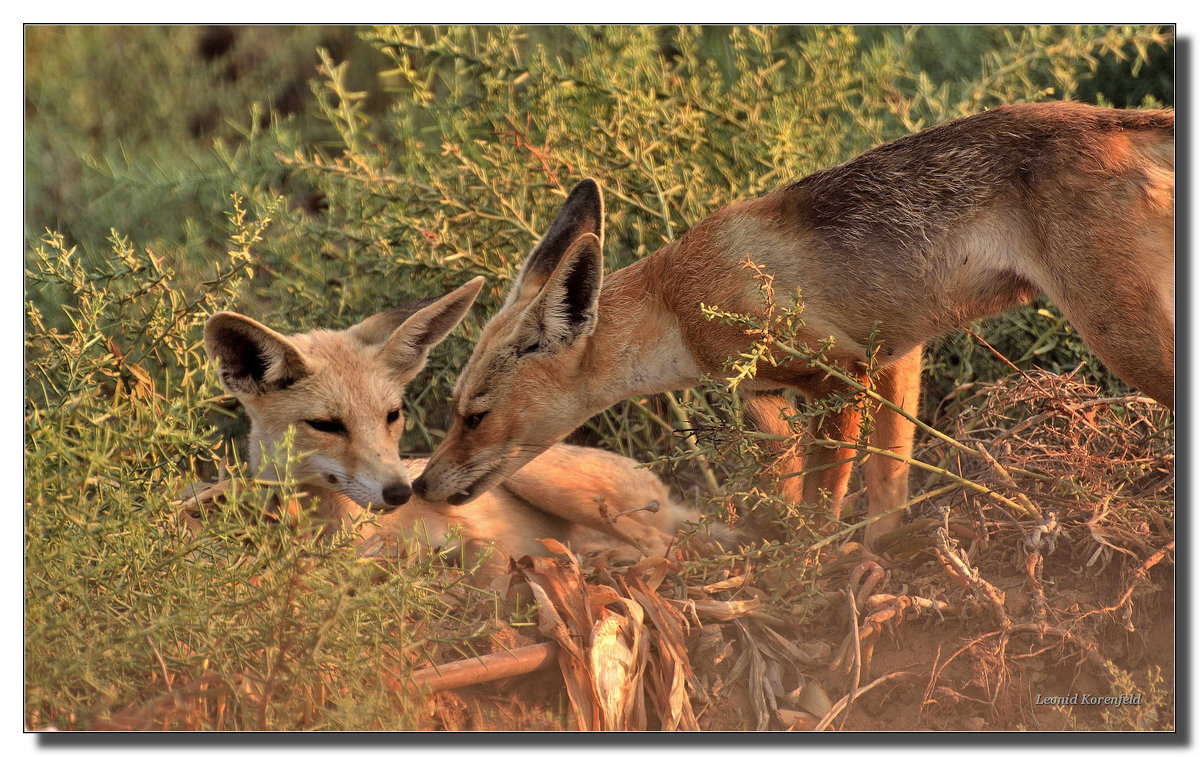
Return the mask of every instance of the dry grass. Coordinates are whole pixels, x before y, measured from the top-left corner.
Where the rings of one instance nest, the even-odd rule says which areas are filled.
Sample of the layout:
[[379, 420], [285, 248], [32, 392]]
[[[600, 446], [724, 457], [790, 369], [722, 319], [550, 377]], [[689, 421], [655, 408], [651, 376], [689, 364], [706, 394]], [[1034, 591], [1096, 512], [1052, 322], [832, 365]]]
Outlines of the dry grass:
[[[1174, 688], [1158, 672], [1172, 668], [1170, 590], [1173, 580], [1173, 435], [1170, 413], [1137, 395], [1107, 399], [1070, 376], [1019, 372], [1000, 384], [965, 388], [942, 409], [944, 431], [983, 454], [969, 457], [935, 436], [922, 440], [917, 456], [1027, 504], [1035, 517], [1016, 517], [993, 498], [961, 489], [927, 498], [893, 540], [891, 560], [870, 561], [850, 542], [819, 549], [797, 535], [788, 547], [808, 551], [823, 568], [814, 591], [780, 590], [780, 576], [761, 570], [753, 548], [738, 559], [699, 539], [686, 540], [670, 553], [625, 568], [590, 562], [552, 542], [555, 558], [523, 558], [494, 589], [510, 607], [535, 607], [537, 617], [495, 632], [491, 652], [557, 649], [555, 672], [535, 672], [535, 684], [501, 680], [434, 695], [428, 702], [429, 728], [722, 729], [1056, 728], [1161, 730], [1173, 727]], [[1036, 699], [1074, 691], [1100, 696], [1141, 694], [1142, 705], [1121, 708], [1036, 706]], [[485, 623], [490, 611], [460, 584], [443, 595], [458, 623]], [[463, 649], [443, 646], [431, 655], [439, 663], [461, 658]], [[914, 493], [935, 491], [942, 483], [932, 474]], [[161, 708], [163, 696], [146, 705]]]

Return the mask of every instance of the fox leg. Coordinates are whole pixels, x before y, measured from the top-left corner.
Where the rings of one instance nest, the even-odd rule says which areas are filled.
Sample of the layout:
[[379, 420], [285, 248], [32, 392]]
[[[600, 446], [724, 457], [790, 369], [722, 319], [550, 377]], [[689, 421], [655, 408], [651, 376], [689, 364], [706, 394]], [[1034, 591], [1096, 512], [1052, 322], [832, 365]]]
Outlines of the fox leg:
[[[1164, 262], [1165, 252], [1148, 250], [1143, 254], [1136, 250], [1130, 253], [1130, 259], [1151, 261], [1144, 271], [1130, 265], [1117, 274], [1098, 266], [1086, 269], [1085, 275], [1059, 280], [1048, 280], [1043, 288], [1078, 331], [1087, 345], [1113, 373], [1173, 411], [1175, 383], [1174, 368], [1174, 292], [1173, 269], [1173, 256]], [[1077, 263], [1080, 269], [1085, 269], [1085, 263]]]
[[[776, 459], [772, 466], [777, 479], [777, 491], [788, 503], [813, 505], [822, 502], [823, 492], [829, 492], [829, 513], [835, 520], [839, 518], [843, 499], [846, 493], [855, 450], [843, 447], [813, 443], [802, 453], [798, 444], [793, 441], [764, 442]], [[758, 430], [788, 439], [793, 436], [792, 426], [782, 415], [795, 409], [787, 398], [777, 393], [747, 393], [743, 397], [743, 406]], [[856, 406], [848, 406], [837, 411], [828, 413], [810, 422], [809, 431], [814, 438], [853, 443], [860, 437], [861, 414]], [[797, 382], [796, 389], [812, 399], [827, 396], [843, 386], [832, 379], [813, 381], [806, 377]]]
[[[871, 453], [864, 462], [869, 515], [875, 515], [897, 507], [907, 500], [908, 462]], [[919, 403], [922, 349], [919, 347], [877, 372], [874, 389], [881, 396], [915, 418]], [[889, 408], [874, 402], [874, 423], [869, 439], [869, 446], [894, 453], [904, 458], [911, 457], [915, 428], [913, 423]], [[874, 544], [879, 536], [900, 526], [902, 515], [897, 511], [866, 526], [865, 536], [867, 544]]]
[[[789, 439], [793, 436], [791, 424], [783, 418], [783, 413], [794, 414], [795, 408], [787, 397], [777, 393], [743, 392], [742, 404], [745, 411], [759, 431]], [[803, 477], [803, 455], [795, 441], [763, 442], [776, 459], [771, 467], [777, 478], [777, 492], [786, 502], [797, 504], [804, 500]]]
[[[843, 500], [847, 491], [852, 461], [857, 451], [851, 447], [829, 445], [814, 441], [810, 446], [803, 465], [807, 471], [803, 485], [803, 501], [809, 504], [821, 503], [824, 493], [828, 493], [829, 513], [834, 520], [840, 519]], [[809, 432], [817, 440], [827, 440], [850, 444], [858, 443], [860, 435], [862, 414], [858, 405], [848, 405], [838, 410], [828, 412], [810, 422]]]

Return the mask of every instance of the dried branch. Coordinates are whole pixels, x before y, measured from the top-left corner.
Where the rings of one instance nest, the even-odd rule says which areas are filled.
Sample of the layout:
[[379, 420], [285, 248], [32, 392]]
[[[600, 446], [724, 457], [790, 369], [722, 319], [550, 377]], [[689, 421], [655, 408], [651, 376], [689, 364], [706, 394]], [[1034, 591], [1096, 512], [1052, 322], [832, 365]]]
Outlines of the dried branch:
[[558, 646], [553, 642], [545, 642], [508, 651], [494, 653], [415, 670], [411, 678], [414, 688], [426, 688], [431, 693], [510, 678], [549, 668], [557, 662]]

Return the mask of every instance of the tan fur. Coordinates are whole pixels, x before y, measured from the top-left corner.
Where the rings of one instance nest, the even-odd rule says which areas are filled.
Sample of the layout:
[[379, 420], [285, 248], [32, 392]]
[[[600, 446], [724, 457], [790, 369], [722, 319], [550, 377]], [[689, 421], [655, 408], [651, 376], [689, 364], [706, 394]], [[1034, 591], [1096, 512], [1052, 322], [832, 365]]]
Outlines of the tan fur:
[[[549, 555], [541, 539], [553, 538], [580, 553], [604, 552], [611, 560], [629, 560], [646, 555], [667, 553], [673, 536], [688, 522], [699, 522], [699, 513], [674, 501], [665, 485], [652, 472], [637, 467], [636, 461], [600, 449], [556, 444], [500, 485], [463, 506], [429, 502], [418, 496], [390, 512], [373, 513], [344, 495], [314, 485], [307, 489], [315, 499], [314, 516], [354, 533], [361, 544], [387, 555], [411, 547], [440, 552], [463, 566], [479, 566], [476, 575], [485, 581], [505, 572], [509, 562], [525, 555]], [[427, 463], [427, 458], [405, 458], [402, 462], [411, 477], [419, 476]]]
[[[726, 359], [746, 350], [752, 340], [739, 329], [702, 317], [700, 302], [736, 312], [757, 312], [761, 304], [755, 282], [742, 263], [747, 257], [773, 275], [776, 293], [800, 292], [805, 303], [803, 342], [834, 337], [829, 359], [853, 377], [866, 382], [865, 345], [876, 326], [882, 341], [875, 389], [909, 412], [917, 410], [921, 348], [929, 338], [1047, 293], [1111, 370], [1170, 408], [1174, 403], [1174, 119], [1171, 111], [1120, 111], [1063, 102], [1002, 107], [898, 139], [769, 194], [716, 211], [668, 246], [600, 281], [599, 250], [604, 214], [598, 188], [589, 180], [578, 185], [524, 267], [506, 305], [485, 330], [455, 390], [457, 418], [415, 486], [431, 499], [469, 500], [591, 416], [627, 396], [693, 386], [705, 372], [721, 376]], [[799, 487], [790, 476], [782, 485], [785, 495], [813, 502], [826, 489], [838, 518], [848, 476], [849, 451], [817, 447], [805, 462], [816, 471]], [[750, 393], [792, 388], [815, 398], [843, 388], [842, 384], [798, 363], [779, 367], [761, 365]], [[869, 511], [877, 515], [905, 502], [907, 466], [878, 456], [867, 463]], [[913, 425], [891, 411], [878, 411], [870, 445], [906, 456], [912, 446]], [[859, 432], [857, 409], [825, 417], [815, 435], [852, 443]], [[751, 401], [752, 415], [763, 428], [783, 430], [778, 399]], [[571, 281], [563, 312], [543, 307], [553, 281]], [[900, 522], [898, 511], [867, 530], [870, 538]], [[519, 354], [530, 333], [551, 334], [535, 349]], [[787, 473], [801, 469], [797, 454], [780, 460]], [[472, 430], [462, 420], [470, 414], [481, 421]]]
[[423, 366], [429, 350], [457, 324], [479, 291], [481, 278], [442, 298], [383, 313], [345, 331], [320, 330], [286, 337], [244, 316], [228, 313], [215, 314], [206, 326], [206, 348], [219, 361], [222, 384], [242, 403], [250, 420], [250, 462], [260, 479], [279, 480], [280, 472], [266, 468], [266, 461], [280, 459], [279, 447], [289, 429], [294, 429], [295, 477], [310, 500], [318, 520], [357, 530], [357, 537], [374, 548], [398, 549], [408, 542], [426, 549], [447, 549], [468, 565], [486, 556], [481, 575], [489, 577], [506, 569], [509, 558], [546, 553], [539, 539], [554, 538], [581, 551], [607, 549], [621, 557], [664, 552], [685, 520], [697, 520], [697, 513], [675, 503], [661, 480], [632, 460], [601, 450], [555, 444], [509, 479], [462, 507], [412, 497], [408, 482], [424, 470], [425, 459], [401, 459], [398, 452], [404, 422], [400, 410], [405, 385]]

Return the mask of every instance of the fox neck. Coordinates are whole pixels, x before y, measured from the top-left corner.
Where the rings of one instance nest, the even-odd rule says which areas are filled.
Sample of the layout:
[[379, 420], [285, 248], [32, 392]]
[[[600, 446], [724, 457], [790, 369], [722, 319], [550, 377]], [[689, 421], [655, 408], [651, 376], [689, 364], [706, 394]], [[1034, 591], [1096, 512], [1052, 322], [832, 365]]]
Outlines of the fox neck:
[[599, 298], [595, 332], [591, 335], [583, 367], [588, 375], [590, 402], [601, 410], [631, 396], [658, 393], [688, 388], [700, 382], [702, 373], [683, 337], [677, 318], [661, 301], [646, 279], [645, 258], [610, 275], [603, 284]]

